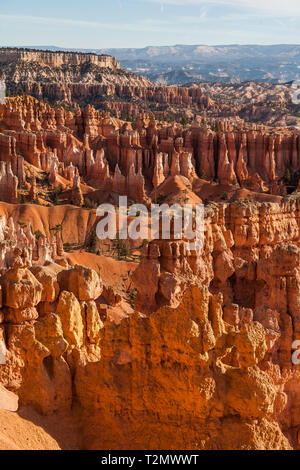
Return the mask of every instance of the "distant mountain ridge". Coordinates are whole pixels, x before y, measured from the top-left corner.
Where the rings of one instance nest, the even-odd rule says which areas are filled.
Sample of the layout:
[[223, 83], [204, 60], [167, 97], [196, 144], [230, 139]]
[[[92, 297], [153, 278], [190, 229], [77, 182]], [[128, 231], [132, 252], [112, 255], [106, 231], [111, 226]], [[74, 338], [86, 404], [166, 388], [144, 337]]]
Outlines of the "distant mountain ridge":
[[58, 51], [69, 51], [87, 53], [106, 54], [114, 56], [120, 62], [123, 69], [143, 75], [151, 81], [167, 84], [183, 84], [190, 80], [201, 81], [221, 81], [230, 82], [254, 80], [275, 83], [285, 82], [300, 79], [300, 44], [254, 45], [243, 45], [234, 44], [230, 45], [184, 45], [162, 46], [150, 46], [143, 48], [114, 48], [76, 49], [53, 46], [30, 46], [36, 49]]
[[174, 61], [182, 62], [186, 60], [210, 60], [231, 59], [260, 58], [271, 58], [269, 57], [300, 59], [300, 45], [281, 44], [277, 45], [216, 45], [212, 46], [208, 45], [185, 45], [163, 46], [150, 46], [143, 48], [104, 48], [86, 49], [64, 48], [53, 46], [30, 46], [29, 48], [67, 51], [92, 52], [99, 54], [106, 54], [115, 56], [119, 60], [141, 60], [152, 59], [156, 61], [170, 59]]

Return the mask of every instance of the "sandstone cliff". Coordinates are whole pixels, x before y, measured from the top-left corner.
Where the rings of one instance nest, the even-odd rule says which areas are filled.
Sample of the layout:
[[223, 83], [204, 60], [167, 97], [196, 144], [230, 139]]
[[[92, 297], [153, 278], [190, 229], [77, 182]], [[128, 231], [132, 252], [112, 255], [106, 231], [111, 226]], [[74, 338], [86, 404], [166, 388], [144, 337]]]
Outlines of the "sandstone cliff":
[[151, 83], [146, 79], [120, 69], [120, 65], [114, 57], [104, 55], [57, 52], [1, 48], [0, 53], [0, 79], [4, 81], [10, 94], [16, 93], [21, 90], [39, 99], [47, 99], [51, 102], [59, 101], [70, 104], [77, 100], [81, 103], [92, 101], [99, 94], [101, 103], [101, 95], [108, 96], [115, 95], [119, 92], [125, 96], [127, 90], [137, 87], [148, 87]]
[[[292, 342], [298, 338], [299, 258], [299, 198], [290, 198], [281, 204], [257, 204], [241, 203], [209, 206], [206, 215], [205, 244], [201, 253], [188, 253], [181, 241], [154, 241], [144, 250], [145, 258], [134, 273], [134, 281], [138, 289], [135, 310], [116, 318], [114, 313], [115, 297], [105, 291], [98, 273], [78, 265], [71, 267], [48, 260], [43, 266], [18, 252], [8, 262], [1, 279], [3, 305], [1, 329], [7, 352], [5, 365], [0, 366], [0, 383], [19, 396], [21, 406], [30, 405], [43, 414], [67, 412], [74, 417], [80, 430], [82, 448], [97, 449], [284, 449], [298, 448], [300, 423], [296, 405], [298, 399], [299, 367], [291, 362]], [[109, 316], [103, 316], [104, 302], [111, 303]]]
[[55, 52], [38, 50], [7, 48], [0, 48], [0, 63], [3, 64], [14, 62], [23, 62], [38, 63], [43, 66], [56, 67], [58, 68], [64, 65], [79, 65], [89, 63], [94, 64], [99, 67], [106, 68], [110, 68], [114, 70], [120, 69], [120, 64], [114, 57], [107, 55], [101, 55], [90, 53], [84, 54], [69, 52]]

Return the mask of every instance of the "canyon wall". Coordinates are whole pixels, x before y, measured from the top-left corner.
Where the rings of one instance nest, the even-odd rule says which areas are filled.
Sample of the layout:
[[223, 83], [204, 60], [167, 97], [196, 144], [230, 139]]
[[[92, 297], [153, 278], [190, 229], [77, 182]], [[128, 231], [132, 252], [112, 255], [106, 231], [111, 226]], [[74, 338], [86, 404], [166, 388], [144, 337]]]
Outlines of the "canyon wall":
[[[132, 277], [138, 291], [133, 312], [117, 317], [113, 314], [117, 297], [111, 295], [98, 274], [89, 268], [50, 260], [42, 265], [34, 263], [20, 250], [9, 258], [1, 279], [2, 294], [1, 329], [7, 350], [6, 364], [0, 367], [1, 384], [19, 396], [20, 404], [30, 405], [43, 414], [66, 411], [75, 415], [82, 437], [81, 448], [98, 449], [281, 449], [298, 448], [300, 424], [297, 405], [299, 398], [299, 366], [292, 364], [292, 342], [299, 337], [299, 219], [300, 199], [291, 197], [280, 204], [239, 203], [208, 206], [205, 219], [205, 240], [202, 252], [188, 252], [183, 241], [154, 240], [144, 248], [144, 258]], [[103, 316], [105, 303], [111, 312]]]
[[65, 66], [80, 65], [90, 63], [102, 68], [110, 68], [114, 70], [120, 69], [120, 63], [116, 61], [115, 57], [107, 55], [99, 55], [90, 53], [84, 54], [69, 52], [60, 52], [42, 51], [8, 48], [0, 48], [0, 64], [10, 63], [13, 61], [18, 62], [37, 63], [41, 66], [58, 67]]
[[[168, 241], [156, 240], [144, 249], [144, 258], [134, 274], [134, 281], [138, 291], [136, 299], [136, 309], [143, 312], [147, 315], [171, 305], [180, 311], [180, 305], [187, 289], [192, 285], [202, 288], [206, 285], [215, 297], [212, 302], [213, 306], [223, 310], [223, 320], [231, 325], [235, 331], [242, 331], [245, 326], [253, 321], [262, 324], [266, 334], [267, 352], [258, 365], [272, 380], [277, 391], [275, 414], [282, 429], [294, 447], [299, 440], [299, 415], [297, 409], [299, 390], [299, 366], [292, 363], [292, 345], [295, 340], [299, 340], [299, 237], [300, 221], [299, 216], [300, 200], [297, 196], [279, 204], [272, 203], [255, 204], [238, 202], [234, 204], [219, 206], [209, 206], [206, 211], [204, 244], [202, 252], [189, 252], [182, 241]], [[234, 368], [243, 362], [244, 352], [232, 350], [224, 363]], [[210, 333], [206, 330], [202, 330], [202, 340]], [[244, 340], [245, 354], [248, 342]], [[217, 321], [210, 320], [216, 328]], [[189, 304], [190, 311], [194, 311], [193, 307]]]

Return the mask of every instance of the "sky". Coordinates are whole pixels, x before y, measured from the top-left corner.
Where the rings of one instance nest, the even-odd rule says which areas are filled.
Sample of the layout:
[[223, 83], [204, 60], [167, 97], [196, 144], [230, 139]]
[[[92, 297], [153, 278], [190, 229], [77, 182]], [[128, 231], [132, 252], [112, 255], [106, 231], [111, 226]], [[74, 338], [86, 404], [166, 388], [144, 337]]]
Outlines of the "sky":
[[38, 46], [53, 45], [68, 48], [90, 48], [95, 49], [128, 47], [139, 48], [150, 46], [185, 44], [300, 44], [300, 0], [79, 0], [53, 0], [44, 2], [43, 0], [0, 0], [0, 46]]

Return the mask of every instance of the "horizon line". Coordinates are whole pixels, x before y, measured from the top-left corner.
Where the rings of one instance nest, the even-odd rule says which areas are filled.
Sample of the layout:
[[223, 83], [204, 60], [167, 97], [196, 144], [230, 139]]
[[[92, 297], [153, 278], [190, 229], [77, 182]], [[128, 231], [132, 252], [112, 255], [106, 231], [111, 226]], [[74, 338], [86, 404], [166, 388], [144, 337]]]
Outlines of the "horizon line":
[[246, 44], [238, 43], [210, 44], [200, 43], [188, 44], [179, 44], [157, 45], [149, 45], [142, 47], [134, 47], [130, 46], [124, 47], [84, 47], [84, 48], [68, 46], [59, 46], [47, 44], [43, 45], [1, 45], [0, 48], [8, 48], [25, 49], [27, 48], [37, 50], [42, 50], [38, 48], [54, 48], [58, 50], [56, 52], [67, 50], [76, 50], [81, 51], [94, 50], [114, 50], [123, 49], [121, 50], [132, 49], [141, 50], [151, 48], [182, 47], [194, 47], [198, 46], [203, 47], [228, 47], [232, 46], [245, 47], [249, 46], [264, 47], [289, 46], [300, 47], [300, 43], [270, 43], [266, 44], [258, 43], [244, 43]]

